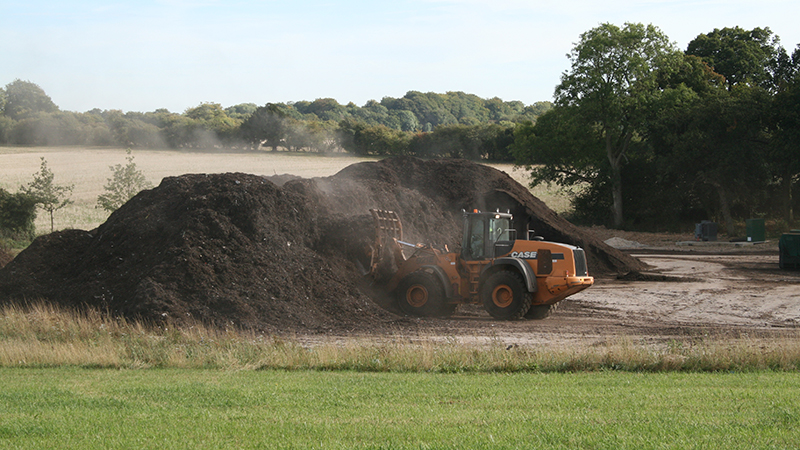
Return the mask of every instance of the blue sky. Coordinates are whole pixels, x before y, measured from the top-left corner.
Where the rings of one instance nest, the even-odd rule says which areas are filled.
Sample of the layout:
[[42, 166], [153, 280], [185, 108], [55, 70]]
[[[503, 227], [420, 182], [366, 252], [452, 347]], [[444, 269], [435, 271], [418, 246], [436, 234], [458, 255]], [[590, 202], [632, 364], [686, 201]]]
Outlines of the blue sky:
[[499, 97], [505, 101], [519, 100], [527, 104], [552, 99], [553, 92], [568, 64], [566, 56], [582, 33], [602, 23], [639, 22], [658, 26], [682, 51], [696, 35], [725, 27], [769, 27], [790, 52], [800, 41], [800, 3], [796, 0], [617, 1], [461, 0], [326, 1], [320, 0], [268, 1], [162, 0], [74, 1], [0, 0], [0, 87], [18, 78], [39, 84], [62, 110], [119, 109], [126, 111], [152, 111], [162, 107], [178, 113], [207, 101], [223, 104], [285, 102], [330, 97], [344, 104], [352, 101], [358, 105], [385, 97], [401, 97], [409, 90], [431, 92], [464, 91], [484, 98]]

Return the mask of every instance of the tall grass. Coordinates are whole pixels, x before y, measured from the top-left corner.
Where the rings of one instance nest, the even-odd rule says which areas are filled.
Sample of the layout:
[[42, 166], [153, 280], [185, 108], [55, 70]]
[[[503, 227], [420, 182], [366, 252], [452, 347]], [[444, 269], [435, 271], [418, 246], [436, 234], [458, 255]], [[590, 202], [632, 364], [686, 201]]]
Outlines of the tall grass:
[[633, 338], [614, 338], [603, 344], [536, 347], [508, 346], [498, 338], [488, 344], [465, 343], [456, 338], [411, 340], [400, 335], [389, 336], [377, 343], [374, 337], [348, 338], [344, 344], [323, 338], [321, 344], [303, 345], [298, 338], [261, 335], [253, 332], [230, 329], [223, 330], [199, 325], [175, 327], [169, 325], [155, 326], [113, 318], [97, 311], [79, 312], [64, 310], [45, 303], [40, 303], [25, 307], [7, 305], [0, 310], [0, 367], [57, 367], [64, 366], [122, 368], [212, 368], [232, 370], [276, 369], [291, 370], [347, 370], [373, 372], [544, 372], [611, 371], [650, 372], [683, 371], [697, 372], [720, 371], [800, 370], [800, 340], [797, 334], [776, 338], [709, 336], [657, 344], [638, 342]]

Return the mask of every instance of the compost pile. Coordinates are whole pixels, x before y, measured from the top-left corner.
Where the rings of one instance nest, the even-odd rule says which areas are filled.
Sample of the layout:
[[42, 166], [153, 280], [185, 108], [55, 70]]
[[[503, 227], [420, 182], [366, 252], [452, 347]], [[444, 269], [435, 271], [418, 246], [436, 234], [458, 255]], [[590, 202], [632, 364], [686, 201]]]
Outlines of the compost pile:
[[641, 269], [643, 264], [590, 236], [583, 235], [504, 173], [492, 168], [461, 160], [424, 161], [412, 158], [390, 158], [379, 162], [357, 163], [328, 178], [278, 180], [281, 186], [265, 177], [239, 173], [187, 175], [165, 178], [157, 188], [141, 192], [109, 217], [106, 222], [93, 231], [66, 230], [39, 237], [0, 272], [0, 302], [43, 300], [70, 307], [95, 307], [126, 318], [176, 322], [199, 321], [218, 326], [231, 326], [275, 332], [309, 332], [354, 331], [389, 326], [403, 319], [382, 308], [365, 293], [358, 265], [374, 235], [369, 208], [395, 210], [403, 221], [405, 240], [452, 247], [462, 238], [461, 210], [473, 208], [511, 210], [520, 228], [531, 227], [547, 239], [577, 245], [586, 249], [591, 273], [622, 273]]

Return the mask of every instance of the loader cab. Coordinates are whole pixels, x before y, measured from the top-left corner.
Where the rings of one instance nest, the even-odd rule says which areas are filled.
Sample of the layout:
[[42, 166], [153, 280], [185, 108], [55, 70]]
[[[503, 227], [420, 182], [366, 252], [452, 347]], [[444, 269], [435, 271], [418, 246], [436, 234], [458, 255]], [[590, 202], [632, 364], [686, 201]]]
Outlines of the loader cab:
[[516, 234], [512, 224], [512, 215], [507, 213], [488, 213], [476, 210], [464, 214], [464, 233], [462, 243], [462, 258], [466, 260], [480, 260], [493, 258], [507, 253], [512, 249]]

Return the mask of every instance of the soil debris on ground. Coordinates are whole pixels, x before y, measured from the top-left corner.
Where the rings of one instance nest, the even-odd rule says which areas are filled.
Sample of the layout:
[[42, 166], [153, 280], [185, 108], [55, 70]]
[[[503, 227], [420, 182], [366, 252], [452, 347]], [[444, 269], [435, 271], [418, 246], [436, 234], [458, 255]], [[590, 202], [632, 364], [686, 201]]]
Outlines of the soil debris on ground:
[[463, 160], [429, 160], [402, 157], [351, 165], [332, 177], [305, 179], [282, 175], [275, 183], [266, 177], [240, 173], [186, 175], [165, 178], [158, 187], [139, 193], [94, 230], [65, 230], [39, 237], [0, 272], [0, 302], [47, 301], [71, 308], [94, 307], [122, 317], [151, 321], [200, 322], [278, 333], [346, 333], [388, 328], [412, 322], [380, 307], [360, 287], [361, 276], [357, 264], [374, 235], [369, 208], [397, 211], [403, 223], [406, 240], [457, 250], [462, 231], [462, 210], [472, 209], [509, 211], [515, 215], [518, 236], [525, 236], [529, 227], [548, 240], [576, 245], [585, 248], [591, 274], [615, 274], [642, 270], [646, 266], [635, 258], [611, 247], [564, 220], [503, 171]]
[[701, 280], [691, 277], [679, 277], [666, 275], [658, 273], [644, 273], [637, 271], [633, 271], [623, 274], [617, 275], [616, 279], [623, 281], [652, 282], [697, 282]]

